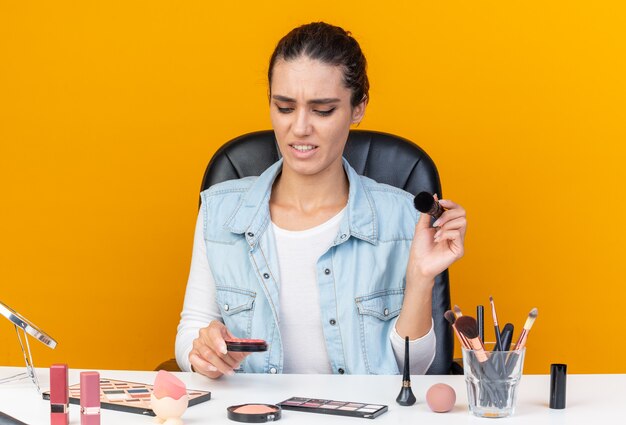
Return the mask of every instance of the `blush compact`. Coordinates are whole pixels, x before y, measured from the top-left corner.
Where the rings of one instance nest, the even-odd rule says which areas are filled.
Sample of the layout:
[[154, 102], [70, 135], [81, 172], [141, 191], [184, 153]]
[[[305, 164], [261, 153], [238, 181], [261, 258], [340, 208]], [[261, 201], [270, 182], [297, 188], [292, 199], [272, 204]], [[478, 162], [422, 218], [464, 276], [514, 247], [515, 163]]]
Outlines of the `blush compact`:
[[281, 417], [281, 408], [275, 405], [269, 404], [262, 404], [252, 403], [250, 404], [235, 405], [227, 408], [228, 418], [234, 421], [248, 423], [260, 423], [278, 421]]
[[265, 340], [257, 339], [235, 339], [233, 340], [226, 340], [227, 350], [233, 352], [260, 352], [267, 351], [268, 346]]

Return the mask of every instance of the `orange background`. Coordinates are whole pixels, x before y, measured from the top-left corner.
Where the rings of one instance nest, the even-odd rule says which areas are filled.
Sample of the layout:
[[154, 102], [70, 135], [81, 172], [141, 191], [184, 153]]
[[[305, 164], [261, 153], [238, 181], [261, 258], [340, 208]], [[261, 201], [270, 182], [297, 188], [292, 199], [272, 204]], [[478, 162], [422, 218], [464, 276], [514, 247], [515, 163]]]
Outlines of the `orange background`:
[[[77, 368], [151, 369], [173, 355], [174, 340], [188, 272], [200, 182], [206, 162], [222, 143], [240, 134], [270, 127], [266, 94], [266, 65], [276, 41], [294, 26], [321, 19], [351, 29], [368, 57], [372, 100], [361, 128], [391, 132], [414, 140], [429, 152], [439, 166], [445, 195], [467, 207], [469, 223], [466, 258], [451, 268], [453, 302], [469, 312], [493, 294], [502, 324], [511, 320], [519, 331], [530, 308], [537, 306], [540, 314], [530, 336], [526, 373], [548, 373], [550, 362], [568, 362], [571, 373], [626, 372], [622, 359], [626, 343], [619, 330], [624, 295], [624, 201], [626, 121], [626, 8], [622, 2], [552, 1], [465, 1], [343, 2], [295, 7], [292, 1], [218, 3], [202, 1], [23, 2], [0, 0], [0, 238], [0, 298], [60, 341], [56, 351], [32, 343], [37, 366], [63, 361]], [[0, 319], [0, 365], [22, 365], [22, 357], [9, 322]]]

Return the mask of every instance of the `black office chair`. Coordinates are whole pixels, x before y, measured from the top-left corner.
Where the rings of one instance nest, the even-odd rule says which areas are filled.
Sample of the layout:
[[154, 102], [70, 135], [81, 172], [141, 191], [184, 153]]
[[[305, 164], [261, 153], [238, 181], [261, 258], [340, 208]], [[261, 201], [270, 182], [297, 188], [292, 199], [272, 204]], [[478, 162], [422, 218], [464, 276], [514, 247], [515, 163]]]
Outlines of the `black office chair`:
[[[437, 194], [441, 199], [441, 190], [438, 172], [434, 162], [420, 147], [405, 139], [390, 134], [364, 130], [351, 130], [344, 152], [344, 156], [357, 173], [368, 177], [378, 182], [388, 184], [402, 189], [414, 194], [424, 191]], [[228, 180], [260, 175], [281, 157], [272, 130], [265, 130], [246, 134], [229, 141], [216, 152], [208, 165], [203, 178], [201, 191], [215, 184]], [[444, 312], [450, 308], [449, 276], [447, 269], [436, 278], [433, 290], [432, 310], [437, 341], [436, 356], [427, 374], [438, 374], [459, 373], [459, 367], [453, 360], [453, 337], [450, 326], [444, 318]], [[177, 369], [176, 363], [171, 360], [162, 364], [157, 368]]]

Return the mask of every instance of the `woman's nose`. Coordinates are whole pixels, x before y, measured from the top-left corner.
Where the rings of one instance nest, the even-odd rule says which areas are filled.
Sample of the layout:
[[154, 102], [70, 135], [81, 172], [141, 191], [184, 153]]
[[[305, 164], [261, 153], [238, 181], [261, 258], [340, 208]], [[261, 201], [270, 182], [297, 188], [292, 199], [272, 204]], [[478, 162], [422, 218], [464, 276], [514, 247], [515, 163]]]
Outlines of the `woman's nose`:
[[312, 131], [311, 123], [306, 110], [297, 110], [295, 114], [294, 113], [295, 121], [293, 124], [293, 132], [295, 136], [302, 137], [310, 135]]

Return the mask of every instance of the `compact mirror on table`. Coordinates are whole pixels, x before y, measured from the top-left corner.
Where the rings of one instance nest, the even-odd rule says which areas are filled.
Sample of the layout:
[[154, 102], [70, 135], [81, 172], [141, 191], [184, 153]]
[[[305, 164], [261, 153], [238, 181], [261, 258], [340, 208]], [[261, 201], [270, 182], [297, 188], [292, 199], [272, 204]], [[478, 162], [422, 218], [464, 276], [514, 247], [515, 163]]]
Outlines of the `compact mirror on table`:
[[53, 349], [56, 347], [57, 343], [53, 338], [15, 311], [0, 301], [0, 315], [4, 316], [14, 325], [19, 343], [23, 354], [26, 367], [26, 372], [0, 379], [0, 384], [17, 381], [18, 380], [30, 378], [36, 386], [38, 392], [41, 393], [39, 382], [33, 364], [33, 360], [27, 335], [30, 335], [43, 344]]

